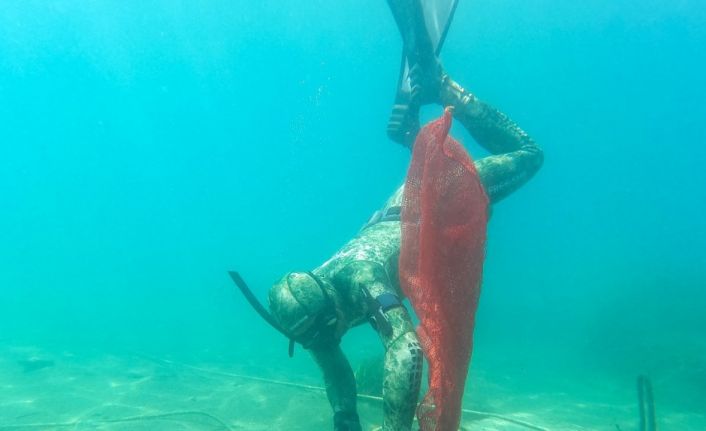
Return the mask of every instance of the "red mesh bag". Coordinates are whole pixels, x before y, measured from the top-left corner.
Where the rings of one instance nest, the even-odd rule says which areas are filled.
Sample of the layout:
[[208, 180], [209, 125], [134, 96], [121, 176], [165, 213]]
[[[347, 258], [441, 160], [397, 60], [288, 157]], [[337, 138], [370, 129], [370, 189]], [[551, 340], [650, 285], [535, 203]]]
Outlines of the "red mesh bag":
[[401, 215], [402, 223], [401, 248], [399, 262], [401, 287], [411, 302], [420, 322], [417, 332], [429, 365], [429, 390], [416, 411], [421, 431], [457, 431], [460, 421], [461, 403], [472, 350], [474, 322], [479, 296], [485, 247], [488, 201], [474, 165], [467, 151], [456, 141], [448, 135], [452, 119], [451, 110], [447, 109], [442, 117], [424, 127], [417, 137], [405, 185]]

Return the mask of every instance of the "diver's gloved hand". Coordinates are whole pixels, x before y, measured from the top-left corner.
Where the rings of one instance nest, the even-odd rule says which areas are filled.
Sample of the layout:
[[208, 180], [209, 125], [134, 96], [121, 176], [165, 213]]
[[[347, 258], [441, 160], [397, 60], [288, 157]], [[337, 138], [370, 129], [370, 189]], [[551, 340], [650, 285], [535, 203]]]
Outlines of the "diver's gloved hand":
[[362, 430], [357, 413], [353, 412], [338, 411], [334, 415], [334, 431], [362, 431]]

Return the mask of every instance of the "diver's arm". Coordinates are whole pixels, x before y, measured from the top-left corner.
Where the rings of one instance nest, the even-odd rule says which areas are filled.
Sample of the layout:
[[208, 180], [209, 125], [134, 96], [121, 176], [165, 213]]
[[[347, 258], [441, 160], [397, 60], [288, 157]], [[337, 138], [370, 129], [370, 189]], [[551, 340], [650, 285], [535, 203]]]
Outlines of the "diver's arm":
[[356, 384], [354, 375], [350, 365], [339, 345], [336, 344], [310, 350], [313, 357], [323, 372], [327, 396], [334, 413], [334, 431], [362, 431], [356, 410]]
[[379, 333], [386, 350], [385, 355], [383, 389], [383, 431], [410, 430], [413, 420], [419, 395], [422, 372], [422, 359], [423, 355], [411, 320], [405, 308], [399, 307], [387, 311], [385, 315], [392, 328], [392, 334], [389, 336]]
[[440, 101], [443, 106], [454, 106], [454, 117], [460, 121], [478, 143], [494, 155], [475, 161], [481, 180], [492, 203], [499, 201], [517, 189], [531, 178], [539, 169], [543, 162], [543, 152], [530, 136], [505, 114], [481, 101], [454, 81], [446, 74], [442, 80], [442, 89], [440, 93]]
[[[397, 297], [384, 267], [378, 263], [369, 261], [354, 261], [339, 272], [339, 276], [346, 279], [352, 291], [365, 292], [369, 297], [368, 314], [373, 316], [375, 326], [385, 348], [385, 356], [383, 386], [383, 431], [407, 431], [411, 429], [420, 389], [423, 355], [410, 316], [399, 300], [389, 300]], [[388, 302], [384, 309], [382, 302]]]

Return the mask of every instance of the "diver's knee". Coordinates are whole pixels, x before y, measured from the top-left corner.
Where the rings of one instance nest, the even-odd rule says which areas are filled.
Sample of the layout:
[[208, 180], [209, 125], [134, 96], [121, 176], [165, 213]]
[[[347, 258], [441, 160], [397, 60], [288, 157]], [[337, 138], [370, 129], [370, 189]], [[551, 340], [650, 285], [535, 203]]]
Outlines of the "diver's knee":
[[539, 170], [542, 166], [544, 162], [544, 152], [534, 141], [530, 136], [526, 136], [526, 142], [522, 145], [521, 150], [528, 156], [525, 156], [525, 163], [526, 169], [528, 176], [531, 176]]

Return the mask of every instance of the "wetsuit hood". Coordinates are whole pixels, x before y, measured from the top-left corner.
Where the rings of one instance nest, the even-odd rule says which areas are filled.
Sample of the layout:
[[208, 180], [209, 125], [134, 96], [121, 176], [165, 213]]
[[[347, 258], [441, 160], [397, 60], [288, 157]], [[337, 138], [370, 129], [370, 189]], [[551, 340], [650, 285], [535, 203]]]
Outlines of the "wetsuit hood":
[[269, 307], [272, 315], [279, 325], [296, 341], [300, 343], [306, 348], [314, 348], [320, 345], [335, 342], [335, 328], [338, 319], [334, 302], [327, 290], [325, 283], [322, 279], [310, 272], [290, 272], [272, 286], [269, 293]]

